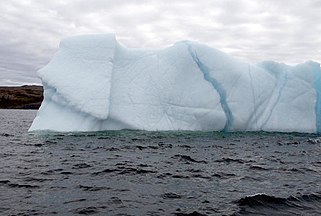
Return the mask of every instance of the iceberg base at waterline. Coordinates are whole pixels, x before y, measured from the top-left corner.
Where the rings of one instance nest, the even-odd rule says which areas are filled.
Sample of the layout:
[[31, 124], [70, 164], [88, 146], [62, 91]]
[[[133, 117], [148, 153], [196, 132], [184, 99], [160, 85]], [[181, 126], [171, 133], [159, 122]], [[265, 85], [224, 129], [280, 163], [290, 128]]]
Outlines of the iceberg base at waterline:
[[159, 130], [237, 131], [262, 131], [299, 132], [315, 133], [321, 132], [321, 72], [319, 63], [311, 61], [293, 66], [270, 61], [253, 64], [244, 63], [226, 54], [208, 46], [196, 42], [186, 41], [179, 42], [165, 49], [134, 49], [126, 48], [118, 42], [113, 34], [103, 34], [99, 35], [85, 35], [72, 37], [62, 40], [58, 51], [48, 65], [37, 72], [42, 81], [44, 88], [44, 100], [29, 130], [76, 131], [91, 131], [133, 129], [154, 131]]

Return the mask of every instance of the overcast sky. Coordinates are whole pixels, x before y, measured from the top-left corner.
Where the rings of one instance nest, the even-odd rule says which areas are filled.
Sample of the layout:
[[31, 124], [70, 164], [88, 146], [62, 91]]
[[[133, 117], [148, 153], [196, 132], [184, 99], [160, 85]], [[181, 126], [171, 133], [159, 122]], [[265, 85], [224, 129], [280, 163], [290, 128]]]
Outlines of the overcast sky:
[[47, 0], [3, 0], [0, 4], [0, 85], [14, 85], [36, 83], [41, 83], [35, 72], [46, 64], [57, 50], [61, 38], [72, 35], [94, 33], [115, 33], [118, 40], [127, 47], [167, 47], [180, 40], [192, 40], [204, 43], [221, 50], [245, 61], [253, 63], [264, 60], [273, 60], [292, 64], [312, 60], [321, 62], [321, 0]]

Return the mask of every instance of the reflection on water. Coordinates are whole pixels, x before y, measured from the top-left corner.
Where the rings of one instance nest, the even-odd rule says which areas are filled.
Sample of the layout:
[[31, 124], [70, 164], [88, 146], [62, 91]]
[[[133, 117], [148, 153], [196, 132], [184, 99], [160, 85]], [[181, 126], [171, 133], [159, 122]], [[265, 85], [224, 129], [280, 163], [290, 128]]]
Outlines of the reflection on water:
[[177, 132], [115, 131], [88, 133], [26, 133], [35, 115], [35, 111], [11, 110], [0, 110], [1, 127], [0, 132], [0, 215], [76, 215], [80, 214], [125, 215], [249, 215], [275, 215], [279, 214], [296, 215], [321, 214], [320, 182], [321, 166], [321, 141], [317, 135], [292, 133], [263, 133]]

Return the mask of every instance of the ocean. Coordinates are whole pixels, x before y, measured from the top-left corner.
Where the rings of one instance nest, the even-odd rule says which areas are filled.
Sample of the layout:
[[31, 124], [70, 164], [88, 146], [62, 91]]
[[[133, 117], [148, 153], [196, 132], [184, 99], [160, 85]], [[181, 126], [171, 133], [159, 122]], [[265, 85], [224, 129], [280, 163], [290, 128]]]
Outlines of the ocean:
[[37, 111], [23, 110], [0, 110], [0, 215], [176, 215], [180, 216], [205, 215], [321, 215], [321, 139], [317, 134], [250, 132], [225, 133], [221, 132], [192, 132], [188, 131], [170, 132], [153, 132], [129, 130], [77, 133], [57, 133], [49, 132], [27, 133], [28, 129]]

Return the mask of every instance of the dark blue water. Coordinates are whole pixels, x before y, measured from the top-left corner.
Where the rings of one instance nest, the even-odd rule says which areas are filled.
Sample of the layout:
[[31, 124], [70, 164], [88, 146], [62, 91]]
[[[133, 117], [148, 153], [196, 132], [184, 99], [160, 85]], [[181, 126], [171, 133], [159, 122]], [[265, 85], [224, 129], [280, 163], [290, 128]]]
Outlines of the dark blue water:
[[321, 140], [317, 135], [292, 133], [263, 133], [175, 132], [115, 131], [88, 133], [36, 133], [28, 134], [27, 131], [36, 113], [35, 111], [12, 110], [0, 110], [0, 215], [321, 215]]

